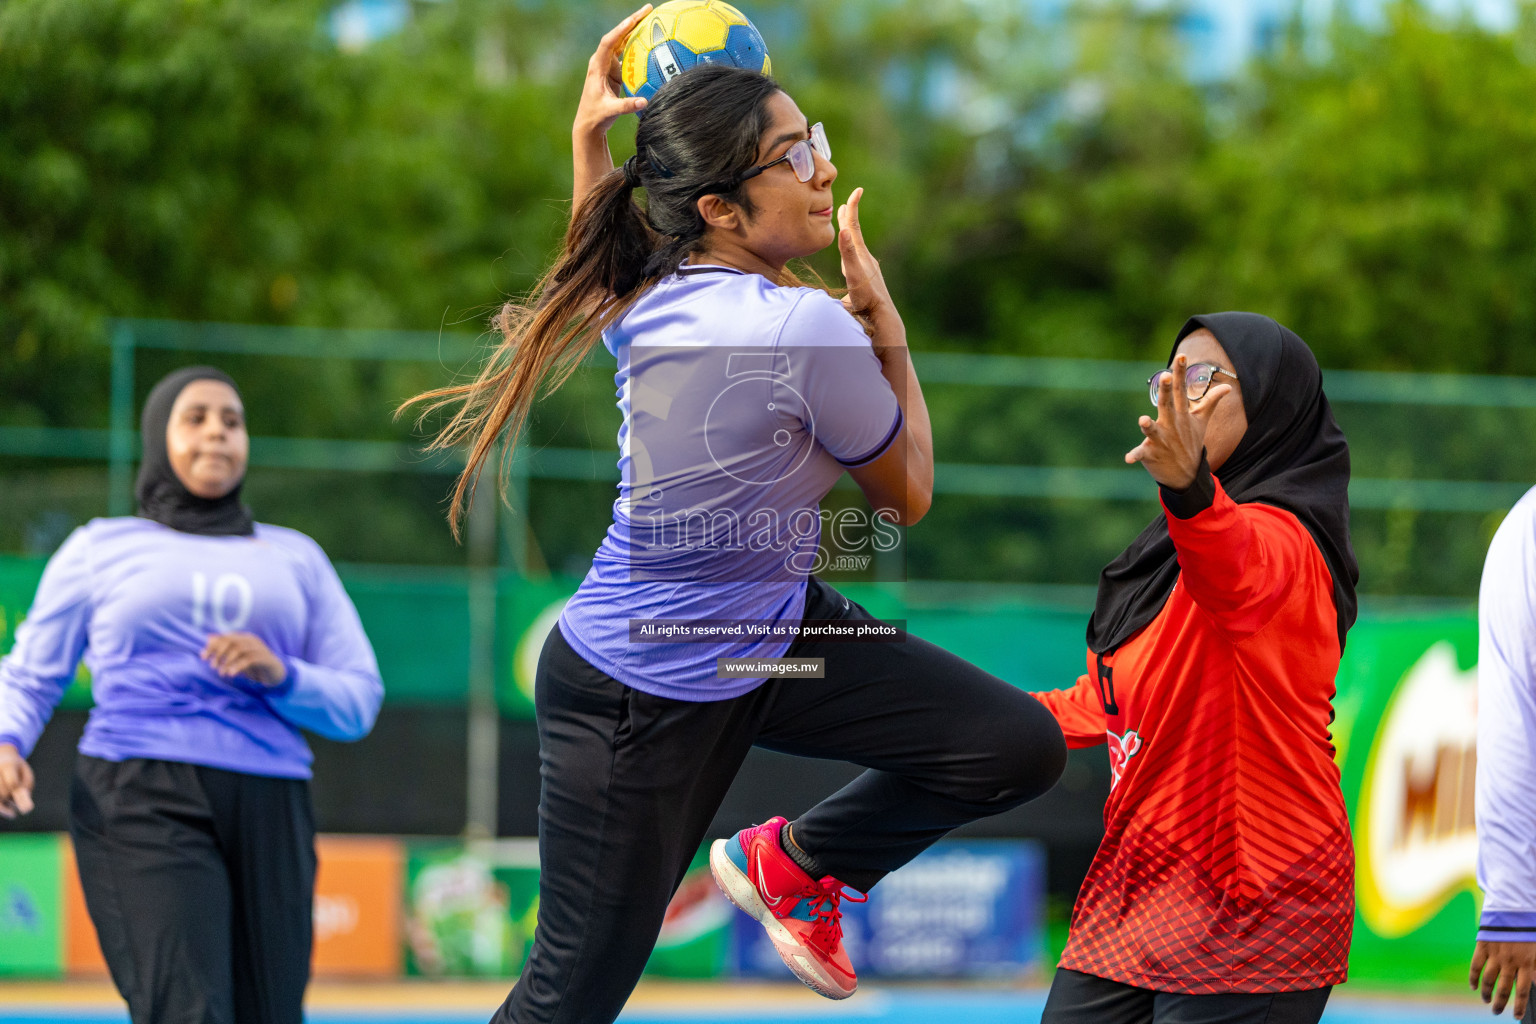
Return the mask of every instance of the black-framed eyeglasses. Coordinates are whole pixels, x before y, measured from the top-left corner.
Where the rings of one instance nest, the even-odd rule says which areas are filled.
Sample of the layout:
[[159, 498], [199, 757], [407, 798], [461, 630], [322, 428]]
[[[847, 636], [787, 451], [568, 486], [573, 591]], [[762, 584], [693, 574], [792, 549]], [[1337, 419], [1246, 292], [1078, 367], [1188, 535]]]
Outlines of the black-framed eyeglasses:
[[[1234, 373], [1213, 364], [1205, 363], [1191, 363], [1185, 369], [1185, 388], [1188, 401], [1195, 402], [1203, 399], [1211, 387], [1217, 374], [1223, 374], [1235, 381], [1239, 379]], [[1159, 392], [1164, 380], [1172, 376], [1173, 370], [1165, 368], [1153, 374], [1148, 380], [1149, 395], [1153, 406], [1159, 405]]]
[[832, 154], [822, 122], [810, 126], [808, 138], [795, 142], [786, 153], [776, 159], [749, 169], [736, 176], [735, 183], [739, 184], [783, 162], [789, 162], [798, 180], [803, 183], [811, 180], [815, 172], [814, 156], [818, 154], [830, 162]]

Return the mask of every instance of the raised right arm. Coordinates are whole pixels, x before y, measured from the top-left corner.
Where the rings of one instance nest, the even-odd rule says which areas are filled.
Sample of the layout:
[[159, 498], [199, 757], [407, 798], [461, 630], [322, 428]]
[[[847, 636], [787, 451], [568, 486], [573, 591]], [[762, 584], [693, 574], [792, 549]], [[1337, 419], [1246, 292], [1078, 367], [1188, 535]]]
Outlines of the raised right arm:
[[16, 642], [10, 653], [0, 661], [0, 812], [30, 809], [31, 774], [25, 763], [74, 674], [86, 646], [90, 617], [90, 576], [88, 544], [80, 529], [71, 535], [48, 562], [27, 617], [16, 630]]
[[572, 132], [574, 173], [573, 178], [573, 213], [597, 181], [613, 170], [614, 165], [607, 141], [607, 132], [621, 115], [639, 112], [647, 104], [644, 99], [624, 96], [620, 75], [620, 63], [623, 44], [637, 22], [652, 10], [652, 4], [645, 4], [604, 35], [590, 60]]

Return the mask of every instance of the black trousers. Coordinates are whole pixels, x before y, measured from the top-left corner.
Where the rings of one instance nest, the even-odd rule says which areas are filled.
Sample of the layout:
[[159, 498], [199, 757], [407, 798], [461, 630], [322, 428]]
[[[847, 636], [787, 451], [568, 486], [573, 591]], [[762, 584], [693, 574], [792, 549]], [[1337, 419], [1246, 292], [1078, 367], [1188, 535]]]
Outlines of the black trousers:
[[316, 865], [313, 818], [307, 781], [264, 777], [148, 758], [112, 762], [81, 755], [71, 787], [70, 824], [84, 896], [114, 983], [128, 1004], [133, 1024], [301, 1024], [303, 997], [310, 971], [313, 893]]
[[[652, 951], [668, 903], [751, 745], [803, 756], [852, 761], [869, 769], [794, 822], [794, 837], [822, 871], [865, 891], [954, 828], [1036, 798], [1052, 786], [1065, 766], [1065, 741], [1052, 715], [1027, 693], [916, 637], [893, 643], [796, 642], [787, 656], [825, 658], [825, 679], [775, 680], [735, 699], [700, 703], [656, 697], [624, 686], [577, 656], [556, 627], [543, 650], [535, 686], [541, 744], [540, 901], [534, 945], [520, 979], [494, 1019], [505, 1024], [607, 1024], [618, 1016]], [[873, 619], [864, 609], [813, 578], [807, 597], [806, 619]]]
[[1066, 969], [1057, 969], [1040, 1024], [1318, 1024], [1331, 992], [1331, 987], [1286, 993], [1190, 995], [1152, 991]]

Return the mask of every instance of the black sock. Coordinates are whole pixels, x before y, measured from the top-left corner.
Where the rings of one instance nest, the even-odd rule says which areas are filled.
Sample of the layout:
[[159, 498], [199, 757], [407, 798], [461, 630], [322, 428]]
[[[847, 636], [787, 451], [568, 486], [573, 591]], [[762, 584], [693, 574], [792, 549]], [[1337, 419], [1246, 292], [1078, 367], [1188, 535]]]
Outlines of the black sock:
[[823, 875], [814, 859], [795, 843], [792, 836], [792, 823], [786, 823], [780, 830], [779, 839], [781, 847], [788, 856], [812, 878], [818, 880]]

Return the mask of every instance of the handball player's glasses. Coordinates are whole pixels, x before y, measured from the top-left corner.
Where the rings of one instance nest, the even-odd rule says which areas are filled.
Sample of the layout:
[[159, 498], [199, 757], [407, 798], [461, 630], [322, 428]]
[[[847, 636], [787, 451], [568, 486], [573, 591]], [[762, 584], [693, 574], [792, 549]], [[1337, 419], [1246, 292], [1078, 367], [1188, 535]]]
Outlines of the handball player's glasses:
[[[1213, 384], [1215, 375], [1223, 374], [1234, 380], [1238, 380], [1237, 376], [1229, 371], [1214, 365], [1205, 363], [1192, 363], [1186, 367], [1186, 393], [1189, 401], [1194, 402], [1203, 399]], [[1164, 380], [1174, 374], [1171, 369], [1163, 369], [1151, 376], [1148, 381], [1150, 399], [1154, 406], [1158, 406], [1159, 390]]]
[[819, 154], [826, 160], [831, 161], [830, 145], [822, 123], [818, 122], [810, 127], [809, 138], [796, 141], [784, 155], [770, 162], [750, 168], [736, 177], [737, 185], [781, 163], [789, 162], [798, 180], [803, 183], [811, 180], [815, 170], [814, 154]]

